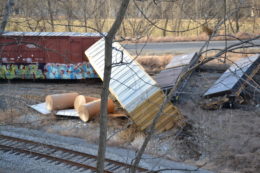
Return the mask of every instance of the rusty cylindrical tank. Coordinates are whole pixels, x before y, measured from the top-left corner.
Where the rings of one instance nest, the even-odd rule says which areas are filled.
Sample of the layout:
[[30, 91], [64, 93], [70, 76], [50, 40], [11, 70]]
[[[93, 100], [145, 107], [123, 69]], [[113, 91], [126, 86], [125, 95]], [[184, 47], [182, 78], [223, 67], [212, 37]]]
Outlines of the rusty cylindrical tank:
[[59, 110], [63, 109], [72, 108], [74, 105], [74, 101], [75, 99], [79, 94], [75, 92], [71, 93], [67, 93], [59, 94], [50, 95], [46, 96], [45, 100], [46, 104], [48, 110], [52, 111], [55, 110]]
[[82, 105], [95, 100], [98, 100], [99, 98], [87, 96], [82, 95], [78, 95], [75, 100], [74, 103], [74, 109], [78, 112], [79, 111], [79, 107]]
[[[85, 122], [86, 122], [94, 118], [94, 117], [99, 115], [100, 114], [100, 110], [101, 100], [99, 100], [101, 99], [97, 100], [84, 104], [79, 107], [79, 111], [78, 111], [80, 119]], [[109, 98], [108, 103], [107, 109], [108, 113], [113, 113], [115, 108], [115, 106], [112, 100], [110, 99]]]

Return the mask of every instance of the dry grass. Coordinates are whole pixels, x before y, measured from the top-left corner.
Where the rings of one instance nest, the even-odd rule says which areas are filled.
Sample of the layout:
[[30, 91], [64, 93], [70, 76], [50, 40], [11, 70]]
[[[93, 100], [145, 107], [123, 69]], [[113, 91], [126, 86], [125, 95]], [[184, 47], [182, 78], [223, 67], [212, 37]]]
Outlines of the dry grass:
[[188, 36], [190, 37], [184, 36], [172, 36], [160, 37], [162, 36], [155, 37], [151, 36], [153, 37], [145, 37], [137, 41], [141, 43], [142, 42], [174, 42], [191, 41], [196, 41], [207, 40], [208, 38], [209, 37], [205, 34], [203, 33], [197, 36], [195, 35]]
[[[204, 40], [208, 39], [208, 35], [204, 34], [202, 28], [200, 24], [206, 22], [203, 20], [192, 21], [190, 20], [184, 19], [180, 21], [180, 27], [176, 29], [175, 26], [176, 26], [175, 21], [170, 20], [166, 29], [169, 30], [181, 30], [179, 31], [188, 30], [184, 32], [167, 32], [165, 37], [163, 37], [163, 31], [155, 27], [150, 27], [150, 23], [145, 20], [139, 19], [130, 19], [128, 18], [124, 20], [121, 28], [118, 32], [120, 36], [131, 38], [150, 35], [149, 36], [148, 42], [158, 42], [181, 41], [193, 41]], [[37, 23], [33, 18], [28, 20], [24, 18], [18, 17], [11, 17], [8, 25], [6, 30], [15, 31], [32, 31], [32, 29], [36, 31], [51, 31], [51, 26], [48, 20], [43, 20]], [[256, 18], [256, 20], [250, 19], [241, 19], [239, 25], [240, 23], [240, 32], [235, 35], [242, 39], [243, 38], [247, 38], [251, 35], [259, 35], [260, 31], [260, 18]], [[101, 32], [108, 32], [109, 29], [114, 21], [114, 19], [100, 19], [98, 22], [93, 19], [89, 19], [87, 23], [89, 27], [94, 28]], [[71, 29], [74, 32], [96, 32], [96, 30], [86, 29], [82, 21], [76, 20], [70, 22], [72, 26]], [[62, 19], [54, 21], [55, 27], [54, 27], [56, 32], [63, 32], [68, 31], [67, 25], [67, 21], [65, 19]], [[233, 34], [232, 27], [234, 27], [234, 22], [227, 23], [227, 34]], [[156, 25], [159, 27], [164, 28], [165, 19], [156, 20]], [[217, 20], [212, 20], [208, 22], [210, 28], [214, 28], [217, 23]], [[224, 27], [222, 26], [217, 34], [224, 34]], [[97, 28], [97, 23], [104, 23], [103, 28]], [[220, 37], [216, 37], [215, 40], [219, 40], [224, 39]], [[147, 41], [147, 38], [143, 38], [139, 41]], [[36, 29], [35, 26], [39, 26]]]
[[[174, 27], [176, 26], [175, 21], [169, 21], [167, 28], [167, 30], [175, 30], [182, 31], [189, 30], [185, 32], [170, 32], [166, 33], [167, 37], [171, 36], [178, 37], [180, 36], [185, 37], [189, 37], [198, 36], [203, 33], [203, 28], [202, 30], [201, 24], [205, 22], [205, 21], [201, 19], [200, 20], [192, 21], [187, 19], [183, 19], [180, 21], [180, 25], [179, 29]], [[260, 18], [256, 18], [254, 22], [254, 18], [244, 18], [239, 21], [240, 28], [240, 32], [245, 32], [259, 34], [260, 32], [260, 28], [259, 24], [260, 22]], [[229, 34], [233, 34], [232, 27], [234, 28], [235, 24], [234, 20], [226, 23], [226, 32]], [[158, 37], [162, 36], [163, 31], [159, 29], [155, 28], [152, 32], [151, 36], [154, 37]], [[218, 21], [215, 19], [211, 19], [213, 20], [208, 21], [208, 27], [212, 29], [216, 26]], [[157, 21], [157, 25], [160, 27], [164, 27], [165, 20], [162, 19]], [[224, 33], [224, 26], [221, 26], [218, 33]]]
[[164, 69], [165, 67], [170, 61], [173, 57], [173, 55], [167, 54], [165, 55], [159, 55], [161, 56], [154, 55], [148, 56], [150, 55], [143, 56], [139, 56], [137, 59], [137, 60], [145, 69], [148, 73], [156, 73]]
[[137, 149], [142, 145], [142, 142], [145, 137], [145, 136], [144, 132], [140, 131], [140, 129], [135, 125], [133, 124], [128, 127], [125, 126], [125, 127], [118, 129], [111, 134], [110, 133], [111, 137], [110, 139], [109, 137], [108, 144], [113, 146], [124, 145], [128, 147], [129, 147], [129, 144], [133, 145], [131, 146]]
[[125, 142], [129, 142], [133, 141], [134, 138], [136, 133], [138, 130], [135, 126], [132, 126], [126, 129], [124, 129], [117, 134], [117, 135], [120, 141], [121, 140]]
[[132, 142], [131, 143], [132, 147], [136, 149], [140, 149], [144, 141], [146, 136], [145, 135], [143, 132], [137, 132], [135, 135], [135, 136]]
[[[137, 59], [138, 63], [139, 63], [144, 67], [145, 71], [152, 75], [158, 73], [164, 69], [165, 69], [165, 66], [173, 59], [175, 55], [170, 54], [167, 54], [163, 55], [149, 55], [139, 56]], [[224, 54], [218, 58], [208, 62], [206, 65], [216, 70], [216, 69], [223, 70], [227, 69], [229, 66], [230, 65], [237, 61], [241, 58], [253, 55], [254, 54], [249, 54], [255, 52], [255, 50], [243, 50], [243, 51], [248, 54], [234, 53], [227, 53], [226, 55]], [[203, 55], [201, 58], [202, 60], [212, 56], [216, 55], [217, 51], [213, 51]], [[226, 62], [224, 62], [224, 59], [226, 59]]]
[[[194, 41], [204, 41], [208, 40], [209, 36], [205, 33], [200, 33], [199, 35], [181, 36], [170, 36], [162, 37], [160, 36], [156, 37], [150, 36], [152, 37], [144, 37], [140, 39], [136, 40], [128, 41], [123, 42], [125, 43], [138, 43], [155, 42], [177, 42]], [[259, 34], [254, 33], [240, 32], [232, 35], [236, 37], [236, 38], [243, 39], [248, 39], [253, 38], [259, 35]], [[232, 37], [217, 36], [212, 39], [212, 40], [216, 41], [225, 40], [225, 39], [230, 40], [236, 40]], [[225, 33], [219, 33], [219, 35], [223, 35]]]
[[[218, 65], [219, 64], [223, 64], [225, 59], [226, 59], [225, 65], [226, 64], [230, 65], [232, 64], [241, 58], [246, 57], [253, 55], [254, 50], [243, 50], [244, 53], [248, 53], [247, 54], [237, 53], [233, 53], [229, 52], [225, 54], [224, 54], [218, 58], [211, 61], [206, 64], [214, 64]], [[207, 59], [209, 57], [214, 56], [217, 52], [215, 51], [213, 51], [207, 54], [204, 54], [202, 57], [202, 59]], [[253, 54], [250, 54], [251, 53]]]
[[15, 118], [20, 116], [20, 114], [17, 110], [9, 109], [7, 110], [0, 110], [0, 124], [1, 122], [4, 123], [8, 123], [12, 122]]

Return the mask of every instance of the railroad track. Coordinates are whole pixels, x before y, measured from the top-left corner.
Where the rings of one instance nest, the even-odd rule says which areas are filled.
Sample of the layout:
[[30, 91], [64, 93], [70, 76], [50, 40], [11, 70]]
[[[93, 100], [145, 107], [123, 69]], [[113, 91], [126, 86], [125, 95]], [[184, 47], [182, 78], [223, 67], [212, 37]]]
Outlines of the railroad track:
[[[96, 166], [97, 160], [97, 156], [68, 149], [51, 145], [41, 143], [37, 142], [9, 136], [0, 135], [0, 148], [3, 152], [7, 152], [15, 154], [20, 154], [27, 155], [30, 157], [37, 159], [45, 159], [50, 160], [56, 164], [62, 164], [71, 167], [76, 170], [84, 172], [97, 172]], [[105, 173], [112, 173], [116, 172], [120, 173], [127, 172], [131, 166], [131, 165], [124, 163], [108, 159], [105, 159]], [[139, 172], [148, 172], [148, 170], [140, 167], [136, 169]]]

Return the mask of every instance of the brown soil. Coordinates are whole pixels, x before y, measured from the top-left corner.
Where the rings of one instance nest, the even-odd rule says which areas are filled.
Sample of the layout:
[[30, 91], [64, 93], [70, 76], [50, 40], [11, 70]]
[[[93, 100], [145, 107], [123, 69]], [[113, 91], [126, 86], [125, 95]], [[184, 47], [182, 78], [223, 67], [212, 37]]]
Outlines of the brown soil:
[[[187, 119], [188, 124], [181, 132], [177, 129], [173, 129], [153, 137], [147, 148], [146, 152], [151, 154], [170, 159], [200, 166], [218, 172], [260, 172], [260, 113], [260, 103], [256, 100], [252, 99], [248, 99], [246, 103], [238, 105], [234, 108], [224, 108], [213, 111], [209, 111], [201, 109], [199, 104], [202, 99], [201, 96], [213, 83], [222, 73], [212, 72], [196, 72], [192, 77], [182, 96], [180, 101], [176, 104]], [[38, 129], [63, 135], [79, 137], [97, 143], [99, 132], [99, 124], [98, 118], [88, 123], [84, 123], [78, 119], [72, 119], [64, 117], [56, 117], [53, 115], [43, 115], [29, 108], [27, 105], [43, 102], [46, 95], [50, 94], [70, 92], [77, 92], [81, 94], [96, 97], [100, 97], [102, 87], [102, 83], [98, 80], [74, 82], [76, 81], [40, 81], [36, 82], [32, 81], [3, 81], [0, 85], [0, 125], [12, 125]], [[124, 118], [109, 118], [108, 141], [108, 145], [130, 148], [136, 150], [140, 148], [145, 137], [145, 133], [140, 131], [135, 127], [130, 119]], [[122, 109], [118, 106], [117, 109]]]

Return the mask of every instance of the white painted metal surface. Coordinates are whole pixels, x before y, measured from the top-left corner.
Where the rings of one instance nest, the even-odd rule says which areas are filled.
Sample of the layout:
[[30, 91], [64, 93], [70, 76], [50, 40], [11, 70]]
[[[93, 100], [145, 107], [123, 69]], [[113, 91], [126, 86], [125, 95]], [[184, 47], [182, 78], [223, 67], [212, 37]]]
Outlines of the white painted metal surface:
[[[148, 128], [151, 124], [158, 112], [161, 112], [160, 116], [157, 122], [155, 127], [158, 132], [161, 132], [177, 126], [181, 126], [185, 124], [183, 121], [183, 117], [177, 108], [170, 103], [166, 104], [163, 110], [160, 110], [160, 106], [162, 105], [165, 98], [164, 93], [160, 89], [156, 82], [147, 74], [140, 64], [138, 64], [132, 56], [118, 43], [113, 43], [112, 60], [113, 64], [112, 68], [110, 86], [110, 91], [117, 99], [120, 103], [123, 108], [128, 112], [130, 117], [141, 130]], [[88, 57], [89, 61], [99, 75], [102, 80], [104, 71], [105, 47], [105, 42], [104, 38], [102, 38], [85, 51], [86, 56]]]
[[[142, 103], [155, 93], [160, 90], [156, 83], [143, 69], [123, 47], [118, 43], [113, 43], [113, 57], [112, 61], [114, 64], [112, 69], [110, 87], [110, 91], [115, 95], [122, 106], [129, 112], [133, 111], [136, 107]], [[88, 57], [91, 64], [94, 68], [100, 77], [103, 79], [104, 67], [105, 43], [104, 37], [102, 38], [88, 49], [85, 52], [86, 56]]]
[[245, 58], [242, 58], [233, 64], [229, 69], [224, 72], [220, 78], [216, 81], [212, 87], [208, 89], [208, 91], [203, 95], [206, 96], [213, 94], [225, 92], [230, 90], [234, 88], [235, 86], [239, 81], [245, 73], [247, 73], [253, 63], [259, 59], [259, 55], [256, 55]]
[[45, 102], [43, 103], [42, 103], [34, 105], [30, 105], [28, 106], [40, 113], [46, 115], [46, 114], [50, 114], [51, 113], [47, 108], [47, 106]]
[[[40, 113], [46, 115], [51, 113], [52, 112], [48, 110], [47, 107], [46, 103], [44, 102], [45, 103], [41, 103], [33, 105], [30, 105], [28, 106]], [[79, 116], [75, 109], [67, 109], [65, 110], [60, 110], [55, 113], [55, 115], [62, 116], [75, 117], [79, 117]]]
[[55, 115], [61, 116], [74, 117], [79, 117], [79, 116], [78, 112], [74, 109], [68, 109], [64, 110], [61, 110], [57, 111]]
[[166, 69], [175, 67], [182, 66], [190, 64], [191, 61], [196, 54], [196, 52], [193, 52], [195, 53], [181, 55], [177, 56], [174, 56], [174, 57], [166, 67]]
[[101, 37], [106, 35], [106, 33], [86, 33], [70, 32], [17, 32], [7, 31], [9, 32], [5, 32], [1, 35], [4, 36], [65, 36], [82, 37]]

